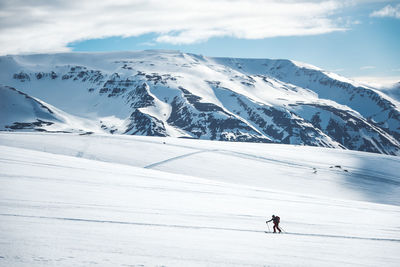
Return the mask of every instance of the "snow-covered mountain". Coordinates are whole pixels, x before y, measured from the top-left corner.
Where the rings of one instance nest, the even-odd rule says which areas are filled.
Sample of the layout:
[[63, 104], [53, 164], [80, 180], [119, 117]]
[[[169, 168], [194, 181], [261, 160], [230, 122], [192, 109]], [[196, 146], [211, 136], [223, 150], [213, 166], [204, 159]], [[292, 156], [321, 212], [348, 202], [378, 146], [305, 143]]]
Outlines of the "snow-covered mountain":
[[[383, 93], [334, 74], [309, 65], [287, 60], [212, 58], [173, 51], [156, 51], [98, 53], [74, 53], [9, 56], [0, 57], [0, 80], [2, 94], [8, 97], [1, 98], [2, 112], [0, 124], [1, 130], [25, 130], [110, 133], [155, 136], [167, 136], [229, 141], [266, 142], [341, 148], [395, 155], [400, 155], [400, 108], [399, 103]], [[20, 106], [36, 105], [20, 113]], [[19, 97], [9, 97], [18, 93]], [[38, 111], [39, 106], [44, 113]]]

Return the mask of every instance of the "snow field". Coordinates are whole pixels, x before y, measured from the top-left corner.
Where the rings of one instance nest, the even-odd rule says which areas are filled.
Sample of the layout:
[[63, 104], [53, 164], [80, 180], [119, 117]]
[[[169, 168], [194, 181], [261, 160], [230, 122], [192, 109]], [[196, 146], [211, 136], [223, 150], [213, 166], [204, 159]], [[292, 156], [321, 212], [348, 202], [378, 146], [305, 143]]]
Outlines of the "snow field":
[[[0, 266], [88, 266], [96, 263], [102, 266], [350, 266], [358, 265], [369, 266], [396, 266], [400, 263], [399, 205], [399, 177], [397, 172], [400, 162], [397, 158], [375, 154], [318, 148], [265, 144], [231, 143], [165, 138], [118, 136], [21, 133], [0, 133]], [[274, 213], [280, 216], [286, 234], [276, 235], [263, 233], [268, 229], [265, 221]], [[317, 168], [317, 174], [313, 174], [313, 167]], [[340, 165], [341, 169], [329, 166]]]

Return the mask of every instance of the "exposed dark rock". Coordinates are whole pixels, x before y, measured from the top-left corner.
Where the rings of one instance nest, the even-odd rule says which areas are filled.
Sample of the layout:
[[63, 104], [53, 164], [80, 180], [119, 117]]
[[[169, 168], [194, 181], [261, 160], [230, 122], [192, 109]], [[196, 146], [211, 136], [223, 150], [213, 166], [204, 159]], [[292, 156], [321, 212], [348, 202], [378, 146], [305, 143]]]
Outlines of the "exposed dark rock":
[[[34, 129], [38, 127], [48, 126], [54, 124], [53, 122], [49, 122], [43, 121], [38, 119], [37, 121], [28, 123], [22, 122], [16, 122], [9, 126], [5, 126], [5, 128], [11, 129], [13, 130], [30, 129]], [[39, 132], [39, 130], [43, 130], [44, 131], [43, 129], [37, 129]]]
[[21, 73], [17, 73], [13, 75], [13, 78], [22, 81], [20, 82], [30, 81], [30, 78], [28, 74], [23, 72], [19, 72]]
[[[304, 104], [303, 102], [302, 106], [314, 107], [315, 114], [312, 117], [310, 122], [315, 127], [319, 129], [328, 135], [334, 140], [338, 142], [348, 149], [378, 153], [382, 153], [394, 155], [396, 152], [400, 151], [400, 147], [388, 134], [378, 127], [362, 118], [354, 115], [350, 112], [330, 106], [317, 104]], [[321, 125], [321, 120], [320, 115], [321, 111], [329, 112], [330, 116], [329, 120], [324, 128]]]
[[131, 108], [137, 109], [138, 108], [154, 105], [154, 97], [150, 95], [148, 83], [144, 83], [140, 85], [138, 85], [131, 91], [127, 94], [127, 103], [129, 103]]
[[136, 110], [131, 114], [130, 119], [131, 123], [128, 126], [124, 134], [138, 135], [153, 136], [163, 136], [161, 137], [167, 136], [166, 130], [163, 122], [152, 116], [143, 113], [138, 110]]
[[184, 89], [180, 88], [183, 93], [183, 97], [175, 97], [171, 103], [172, 109], [171, 114], [167, 121], [170, 124], [184, 130], [192, 135], [193, 137], [213, 140], [230, 141], [266, 142], [270, 141], [257, 132], [244, 122], [211, 103], [207, 103], [199, 104], [201, 97], [194, 96]]

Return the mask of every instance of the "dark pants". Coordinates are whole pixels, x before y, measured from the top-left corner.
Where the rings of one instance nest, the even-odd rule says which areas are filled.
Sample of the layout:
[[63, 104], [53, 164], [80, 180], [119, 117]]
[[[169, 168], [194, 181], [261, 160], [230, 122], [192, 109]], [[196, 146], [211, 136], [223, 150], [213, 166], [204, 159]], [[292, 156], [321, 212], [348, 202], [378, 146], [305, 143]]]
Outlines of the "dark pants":
[[276, 233], [276, 230], [277, 228], [280, 233], [281, 231], [280, 227], [279, 229], [279, 224], [274, 223], [273, 230], [274, 228], [274, 233]]

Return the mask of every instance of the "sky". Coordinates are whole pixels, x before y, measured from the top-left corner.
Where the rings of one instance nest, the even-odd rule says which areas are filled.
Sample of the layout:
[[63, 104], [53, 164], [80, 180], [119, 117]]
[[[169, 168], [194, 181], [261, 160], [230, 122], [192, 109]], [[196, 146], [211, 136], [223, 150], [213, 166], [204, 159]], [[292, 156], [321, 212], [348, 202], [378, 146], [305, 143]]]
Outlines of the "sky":
[[170, 49], [216, 57], [267, 58], [281, 58], [301, 61], [355, 79], [373, 83], [384, 84], [400, 81], [400, 0], [332, 0], [328, 1], [314, 0], [130, 0], [0, 0], [0, 54], [49, 53], [71, 51], [123, 51], [153, 49]]

